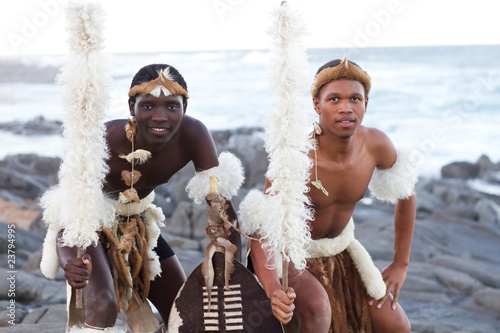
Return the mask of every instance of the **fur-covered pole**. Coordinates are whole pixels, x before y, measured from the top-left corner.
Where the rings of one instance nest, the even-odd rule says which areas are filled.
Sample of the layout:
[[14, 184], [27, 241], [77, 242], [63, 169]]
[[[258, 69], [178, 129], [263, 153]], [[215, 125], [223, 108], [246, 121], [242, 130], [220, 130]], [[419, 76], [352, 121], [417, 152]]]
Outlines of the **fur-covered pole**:
[[[308, 89], [307, 81], [307, 63], [302, 39], [306, 32], [305, 27], [298, 15], [292, 11], [286, 2], [282, 2], [281, 6], [273, 12], [273, 22], [268, 32], [273, 40], [270, 86], [273, 91], [272, 111], [267, 115], [265, 129], [265, 139], [266, 149], [269, 155], [269, 167], [266, 175], [273, 185], [267, 190], [269, 205], [273, 209], [269, 213], [270, 230], [262, 234], [264, 245], [268, 253], [281, 252], [284, 261], [283, 268], [287, 267], [288, 262], [292, 262], [299, 271], [306, 268], [307, 248], [310, 238], [310, 230], [307, 222], [312, 219], [312, 213], [308, 208], [307, 185], [311, 163], [307, 153], [311, 148], [309, 140], [305, 102], [305, 93]], [[283, 275], [285, 282], [287, 270], [284, 268]]]
[[110, 214], [102, 214], [109, 210], [105, 204], [102, 188], [107, 169], [105, 161], [108, 156], [106, 145], [104, 121], [105, 111], [109, 98], [108, 93], [111, 81], [106, 74], [104, 57], [100, 54], [103, 48], [103, 10], [99, 4], [72, 2], [66, 9], [67, 28], [70, 53], [69, 58], [58, 78], [58, 82], [65, 86], [63, 96], [64, 113], [63, 132], [65, 143], [65, 152], [59, 173], [59, 186], [64, 202], [61, 206], [60, 219], [64, 229], [62, 237], [62, 245], [73, 246], [83, 249], [98, 242], [98, 236], [96, 231], [100, 230], [103, 219], [111, 218]]

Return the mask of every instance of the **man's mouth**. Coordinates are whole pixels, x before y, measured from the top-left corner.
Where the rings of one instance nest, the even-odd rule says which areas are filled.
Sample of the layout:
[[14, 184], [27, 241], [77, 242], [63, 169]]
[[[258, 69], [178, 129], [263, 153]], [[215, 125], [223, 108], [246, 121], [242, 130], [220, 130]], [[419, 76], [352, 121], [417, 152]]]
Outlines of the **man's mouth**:
[[166, 132], [167, 130], [166, 128], [152, 127], [151, 128], [151, 129], [153, 132], [160, 133]]

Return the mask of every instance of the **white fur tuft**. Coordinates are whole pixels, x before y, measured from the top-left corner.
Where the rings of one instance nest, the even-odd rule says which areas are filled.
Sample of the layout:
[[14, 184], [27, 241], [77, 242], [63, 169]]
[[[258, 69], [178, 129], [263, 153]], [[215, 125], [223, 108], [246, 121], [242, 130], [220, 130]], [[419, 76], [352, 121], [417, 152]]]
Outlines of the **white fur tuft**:
[[298, 15], [292, 11], [288, 4], [284, 3], [273, 14], [274, 19], [269, 31], [273, 41], [270, 85], [273, 92], [272, 110], [266, 115], [265, 128], [265, 136], [266, 150], [269, 156], [269, 166], [266, 175], [272, 184], [267, 192], [270, 206], [259, 208], [268, 211], [266, 224], [270, 225], [265, 240], [268, 253], [281, 252], [285, 260], [292, 261], [297, 269], [302, 270], [306, 268], [307, 246], [310, 239], [310, 231], [308, 222], [313, 219], [313, 215], [308, 207], [309, 200], [306, 194], [308, 190], [307, 186], [311, 162], [307, 155], [311, 147], [309, 140], [309, 130], [307, 124], [311, 123], [306, 112], [307, 72], [307, 62], [302, 39], [306, 34], [306, 28]]
[[370, 296], [377, 300], [385, 296], [386, 292], [386, 286], [381, 273], [374, 264], [367, 250], [362, 246], [360, 242], [355, 239], [353, 239], [347, 249], [350, 255]]
[[397, 149], [397, 159], [393, 166], [389, 169], [382, 170], [376, 169], [375, 170], [368, 188], [377, 199], [388, 201], [394, 204], [399, 199], [406, 199], [414, 194], [414, 187], [418, 179], [418, 169], [416, 163], [412, 162], [410, 156], [411, 151], [408, 149]]
[[49, 227], [49, 228], [45, 237], [43, 246], [41, 262], [40, 263], [40, 268], [43, 275], [50, 279], [56, 278], [55, 277], [58, 272], [59, 266], [57, 251], [57, 244], [56, 239], [57, 235], [57, 231]]
[[234, 155], [228, 152], [222, 152], [219, 156], [219, 165], [211, 169], [199, 172], [188, 182], [186, 189], [188, 195], [195, 203], [200, 204], [204, 201], [206, 197], [210, 192], [210, 176], [216, 176], [218, 180], [218, 190], [222, 197], [229, 199], [236, 195], [244, 180], [244, 171], [240, 160]]
[[241, 229], [245, 234], [250, 235], [257, 233], [263, 234], [267, 234], [265, 230], [264, 230], [267, 225], [271, 224], [268, 218], [269, 216], [269, 212], [272, 211], [269, 201], [265, 195], [260, 191], [254, 189], [249, 192], [240, 203], [239, 207], [240, 223]]
[[[63, 104], [65, 110], [63, 132], [66, 147], [59, 173], [59, 189], [62, 202], [49, 204], [57, 208], [58, 221], [65, 229], [62, 237], [64, 245], [85, 248], [98, 242], [97, 232], [104, 221], [114, 220], [113, 211], [106, 202], [102, 189], [102, 184], [108, 170], [106, 163], [108, 156], [104, 127], [105, 111], [110, 99], [108, 93], [111, 82], [106, 70], [106, 61], [100, 53], [104, 47], [103, 26], [103, 10], [99, 4], [76, 2], [69, 5], [66, 11], [68, 38], [71, 53], [57, 81], [64, 85]], [[49, 215], [54, 215], [52, 211]]]

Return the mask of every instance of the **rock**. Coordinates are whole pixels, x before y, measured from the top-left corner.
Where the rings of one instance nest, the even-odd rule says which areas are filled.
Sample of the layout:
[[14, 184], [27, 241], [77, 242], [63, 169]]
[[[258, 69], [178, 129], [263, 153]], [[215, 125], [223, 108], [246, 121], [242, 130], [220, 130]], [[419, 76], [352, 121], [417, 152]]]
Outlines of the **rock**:
[[480, 223], [500, 223], [500, 207], [493, 201], [489, 199], [483, 198], [476, 202], [473, 208], [475, 213], [477, 214], [478, 218], [477, 218]]
[[3, 189], [8, 191], [13, 194], [26, 198], [37, 200], [42, 193], [50, 186], [54, 185], [57, 181], [57, 173], [60, 163], [60, 159], [56, 158], [40, 157], [33, 154], [25, 154], [21, 155], [9, 156], [0, 162], [0, 180]]
[[164, 238], [172, 248], [187, 250], [201, 251], [200, 242], [196, 240], [188, 238], [181, 237], [173, 234], [164, 230], [162, 230], [162, 235]]
[[434, 271], [436, 275], [438, 280], [448, 288], [456, 289], [467, 294], [471, 294], [475, 291], [483, 287], [482, 283], [478, 280], [472, 277], [467, 274], [453, 270], [441, 267], [437, 267]]
[[[498, 265], [488, 264], [483, 261], [478, 261], [456, 257], [448, 256], [439, 256], [429, 260], [428, 263], [448, 268], [465, 273], [478, 280], [485, 285], [497, 288], [500, 288], [500, 279], [498, 278], [500, 275], [500, 268]], [[488, 252], [491, 253], [499, 253], [497, 252]]]
[[0, 327], [13, 327], [16, 325], [20, 324], [27, 315], [28, 311], [22, 308], [19, 303], [12, 299], [14, 302], [9, 301], [11, 300], [4, 301], [0, 301], [0, 305], [2, 310], [4, 310], [0, 312]]
[[479, 169], [478, 178], [488, 182], [496, 183], [500, 183], [500, 163], [493, 163], [486, 155], [482, 155], [476, 163]]
[[480, 305], [493, 312], [493, 313], [500, 314], [500, 289], [485, 288], [474, 293], [474, 300]]
[[[6, 268], [0, 268], [1, 276], [6, 276], [15, 275], [15, 282], [16, 288], [15, 292], [16, 296], [16, 301], [26, 303], [32, 302], [40, 304], [57, 304], [66, 302], [66, 284], [65, 282], [46, 279], [20, 270], [17, 270], [15, 274], [10, 273]], [[0, 290], [9, 290], [10, 282], [6, 279], [0, 279]], [[0, 299], [8, 296], [5, 294], [1, 294]], [[62, 289], [64, 292], [60, 293]]]
[[39, 206], [30, 200], [26, 200], [22, 202], [14, 202], [0, 199], [0, 222], [8, 224], [13, 224], [17, 226], [15, 227], [26, 229], [31, 229], [33, 225], [33, 229], [40, 229], [40, 226], [36, 227], [38, 223], [41, 219], [42, 212]]
[[[13, 228], [9, 228], [8, 224], [0, 222], [0, 253], [7, 253], [9, 241], [9, 234], [14, 235], [14, 241], [16, 253], [21, 250], [25, 250], [31, 253], [41, 249], [43, 242], [43, 237], [27, 230], [17, 227]], [[9, 233], [8, 230], [10, 229], [14, 230], [14, 233]]]
[[165, 224], [168, 231], [173, 234], [187, 238], [199, 240], [206, 236], [205, 229], [207, 222], [205, 214], [205, 207], [202, 205], [197, 205], [192, 202], [184, 202], [179, 203], [171, 217], [167, 219]]
[[448, 178], [469, 179], [476, 178], [479, 174], [479, 168], [477, 165], [467, 162], [456, 162], [443, 166], [441, 170], [441, 178]]
[[[418, 274], [411, 274], [407, 276], [404, 285], [404, 289], [403, 289], [405, 293], [409, 291], [414, 291], [418, 294], [427, 292], [430, 293], [440, 293], [443, 289], [443, 285], [434, 279], [432, 278], [427, 278], [423, 277]], [[418, 299], [412, 298], [414, 301]]]

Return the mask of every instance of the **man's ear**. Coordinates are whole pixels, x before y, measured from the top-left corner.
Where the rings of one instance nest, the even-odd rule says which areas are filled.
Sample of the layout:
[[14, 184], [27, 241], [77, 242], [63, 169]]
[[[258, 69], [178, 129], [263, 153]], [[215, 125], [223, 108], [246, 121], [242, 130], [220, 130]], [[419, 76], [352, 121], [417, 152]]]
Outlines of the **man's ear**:
[[319, 105], [320, 100], [319, 99], [318, 97], [314, 97], [312, 98], [313, 104], [314, 109], [317, 114], [320, 114]]
[[134, 111], [135, 105], [135, 100], [132, 100], [130, 97], [128, 101], [130, 115], [133, 116], [135, 116], [135, 109]]
[[367, 106], [369, 98], [368, 95], [365, 99], [365, 113], [367, 110]]

